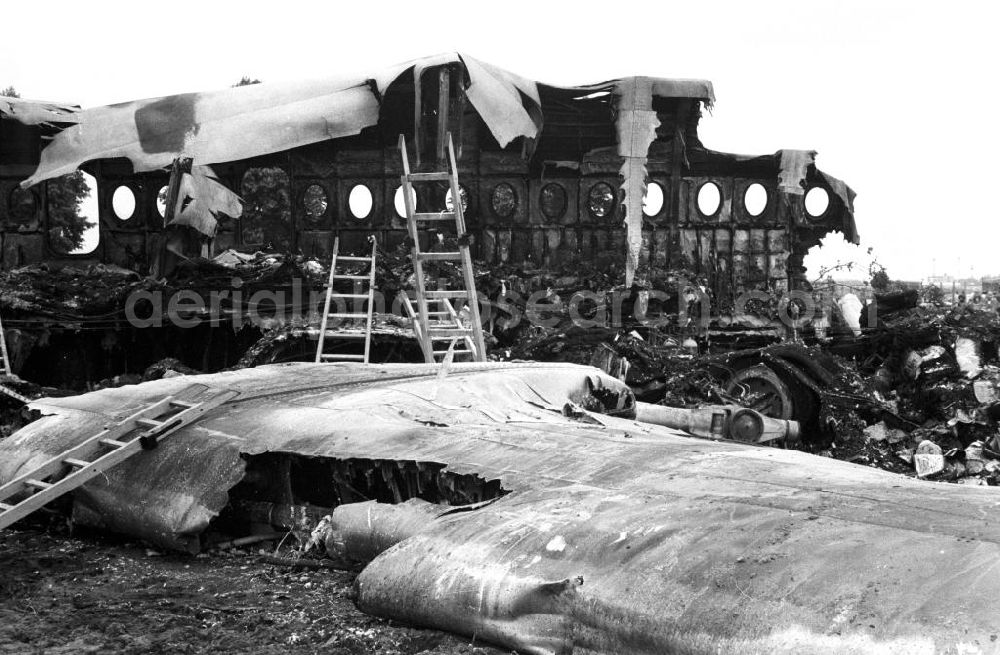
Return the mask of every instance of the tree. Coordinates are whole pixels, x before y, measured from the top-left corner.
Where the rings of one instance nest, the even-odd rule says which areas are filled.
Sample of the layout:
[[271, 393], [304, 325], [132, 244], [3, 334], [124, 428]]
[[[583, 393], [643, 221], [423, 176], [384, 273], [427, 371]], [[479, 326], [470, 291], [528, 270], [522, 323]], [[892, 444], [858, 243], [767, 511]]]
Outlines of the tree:
[[48, 212], [48, 232], [50, 245], [59, 252], [71, 253], [83, 246], [85, 233], [96, 225], [96, 221], [90, 221], [87, 217], [80, 214], [81, 203], [91, 195], [90, 186], [81, 170], [47, 182]]
[[[260, 244], [279, 249], [287, 249], [291, 242], [291, 199], [289, 179], [285, 171], [277, 167], [249, 168], [243, 177], [240, 190], [244, 205], [244, 212], [241, 220], [243, 241], [247, 244]], [[259, 79], [244, 76], [233, 87], [247, 86], [262, 83]], [[327, 208], [323, 205], [320, 214]]]
[[868, 253], [872, 258], [869, 265], [870, 285], [874, 291], [881, 292], [887, 291], [890, 287], [891, 281], [884, 266], [880, 264], [874, 254], [874, 249], [869, 246]]
[[[83, 173], [78, 170], [72, 173], [45, 182], [48, 205], [48, 218], [47, 227], [50, 245], [59, 252], [70, 253], [83, 246], [85, 233], [97, 223], [80, 214], [80, 206], [91, 194], [91, 189]], [[18, 98], [21, 97], [12, 85], [0, 91], [1, 96]]]
[[244, 204], [244, 211], [241, 220], [244, 243], [267, 245], [281, 250], [289, 248], [291, 241], [291, 206], [290, 181], [286, 172], [278, 167], [249, 168], [244, 175], [241, 186], [241, 194]]

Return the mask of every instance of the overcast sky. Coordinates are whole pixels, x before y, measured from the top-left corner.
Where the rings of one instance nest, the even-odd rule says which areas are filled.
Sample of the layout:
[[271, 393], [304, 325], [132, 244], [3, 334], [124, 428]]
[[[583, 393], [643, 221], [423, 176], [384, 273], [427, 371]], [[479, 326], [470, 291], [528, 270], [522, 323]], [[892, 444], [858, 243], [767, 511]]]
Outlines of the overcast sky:
[[[748, 154], [770, 153], [782, 148], [817, 149], [819, 167], [851, 185], [858, 194], [855, 211], [864, 249], [871, 246], [892, 277], [916, 279], [935, 272], [1000, 273], [1000, 212], [992, 192], [997, 181], [1000, 107], [996, 67], [1000, 62], [998, 11], [988, 2], [907, 3], [901, 2], [607, 2], [603, 3], [497, 2], [239, 2], [56, 2], [5, 4], [3, 11], [4, 34], [0, 39], [0, 87], [13, 84], [24, 97], [69, 101], [86, 106], [229, 86], [245, 74], [267, 81], [361, 72], [440, 51], [459, 50], [536, 80], [561, 84], [589, 83], [627, 75], [706, 78], [714, 82], [718, 104], [701, 125], [702, 140], [711, 149]], [[823, 261], [850, 257], [850, 248], [830, 248]]]

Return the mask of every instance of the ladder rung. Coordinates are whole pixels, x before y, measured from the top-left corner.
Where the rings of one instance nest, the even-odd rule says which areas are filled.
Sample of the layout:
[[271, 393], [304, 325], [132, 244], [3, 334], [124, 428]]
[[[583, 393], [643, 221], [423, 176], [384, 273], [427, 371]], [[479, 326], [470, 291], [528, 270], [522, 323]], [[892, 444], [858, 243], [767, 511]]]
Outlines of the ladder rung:
[[427, 316], [450, 316], [452, 312], [445, 310], [439, 311], [427, 311]]
[[462, 256], [462, 252], [428, 252], [426, 253], [419, 253], [418, 256], [421, 260], [461, 260]]
[[24, 481], [24, 484], [30, 486], [34, 487], [38, 489], [46, 489], [53, 486], [54, 484], [31, 478]]
[[455, 220], [456, 216], [454, 212], [440, 212], [428, 213], [421, 212], [417, 213], [414, 213], [414, 220], [421, 221], [434, 221]]
[[473, 350], [461, 349], [455, 349], [450, 351], [446, 349], [447, 350], [436, 350], [432, 352], [436, 355], [446, 355], [449, 351], [456, 355], [463, 354], [473, 354]]
[[404, 176], [411, 182], [440, 181], [447, 181], [451, 179], [450, 173], [446, 172], [425, 172], [423, 173], [413, 173]]
[[362, 298], [366, 299], [369, 298], [369, 294], [346, 294], [332, 293], [330, 298]]
[[333, 279], [354, 280], [366, 280], [370, 279], [370, 275], [356, 275], [340, 274], [336, 274], [332, 276]]
[[472, 336], [473, 332], [470, 328], [460, 328], [452, 326], [444, 327], [445, 326], [433, 327], [428, 328], [430, 336], [458, 337], [467, 336]]
[[364, 361], [364, 355], [354, 354], [321, 354], [321, 360], [326, 361], [346, 360], [357, 361]]
[[150, 428], [157, 428], [161, 427], [164, 423], [163, 422], [147, 418], [140, 418], [135, 420], [138, 425]]
[[464, 298], [468, 298], [470, 292], [463, 290], [430, 290], [425, 292], [425, 297], [429, 299], [441, 299]]
[[367, 318], [367, 313], [330, 313], [327, 317], [338, 318]]
[[112, 448], [121, 448], [129, 444], [124, 442], [112, 439], [100, 439], [99, 443]]
[[67, 465], [78, 468], [82, 468], [92, 463], [84, 460], [72, 458], [66, 458], [62, 461]]
[[169, 404], [173, 406], [188, 409], [196, 407], [198, 403], [187, 402], [189, 401], [176, 400], [172, 400]]
[[343, 256], [337, 255], [337, 261], [343, 261], [366, 262], [371, 262], [373, 258], [365, 256]]

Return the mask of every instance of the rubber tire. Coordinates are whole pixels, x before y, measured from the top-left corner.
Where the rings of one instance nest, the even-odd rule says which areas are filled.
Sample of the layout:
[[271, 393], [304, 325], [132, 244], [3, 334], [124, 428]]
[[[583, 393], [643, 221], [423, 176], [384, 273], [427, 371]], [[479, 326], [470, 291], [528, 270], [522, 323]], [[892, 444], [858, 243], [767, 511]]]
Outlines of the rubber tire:
[[736, 396], [740, 395], [740, 387], [748, 384], [757, 389], [768, 391], [769, 396], [780, 403], [780, 408], [771, 407], [760, 409], [753, 407], [766, 416], [787, 420], [792, 419], [796, 412], [796, 408], [793, 398], [793, 394], [787, 383], [773, 370], [764, 364], [758, 364], [740, 370], [730, 379], [726, 386], [726, 392]]

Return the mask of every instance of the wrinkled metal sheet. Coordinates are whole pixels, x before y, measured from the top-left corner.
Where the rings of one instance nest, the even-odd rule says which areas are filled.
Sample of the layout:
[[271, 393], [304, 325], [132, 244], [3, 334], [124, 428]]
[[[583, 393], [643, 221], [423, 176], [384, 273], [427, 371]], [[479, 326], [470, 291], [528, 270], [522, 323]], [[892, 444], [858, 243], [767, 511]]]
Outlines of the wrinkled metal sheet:
[[344, 86], [327, 83], [252, 85], [212, 92], [184, 94], [86, 109], [78, 113], [78, 123], [64, 130], [42, 151], [38, 169], [23, 185], [27, 186], [71, 172], [87, 161], [118, 157], [128, 158], [137, 172], [163, 168], [179, 157], [188, 157], [200, 165], [237, 160], [288, 149], [328, 139], [356, 134], [378, 119], [378, 103], [366, 81], [359, 80]]
[[[542, 128], [543, 119], [540, 108], [541, 104], [536, 83], [493, 66], [463, 55], [462, 59], [470, 78], [470, 83], [466, 91], [467, 96], [502, 148], [519, 136], [537, 138]], [[520, 98], [522, 93], [530, 100], [529, 106], [525, 107]]]
[[[501, 146], [520, 136], [536, 138], [543, 125], [537, 83], [460, 53], [445, 53], [392, 66], [369, 76], [310, 81], [256, 84], [209, 92], [190, 93], [85, 109], [75, 115], [78, 124], [65, 129], [42, 151], [40, 165], [25, 186], [71, 172], [87, 161], [117, 157], [128, 157], [137, 172], [163, 168], [179, 157], [189, 157], [198, 165], [235, 161], [359, 133], [362, 129], [377, 124], [380, 99], [390, 84], [407, 71], [452, 63], [462, 63], [469, 75], [468, 98]], [[651, 94], [672, 97], [686, 93], [710, 103], [714, 96], [710, 82], [695, 80], [666, 80], [646, 78], [628, 78], [615, 83], [626, 84], [638, 79]]]
[[[938, 652], [978, 646], [987, 653], [1000, 629], [996, 590], [1000, 584], [1000, 495], [994, 489], [927, 483], [804, 453], [687, 438], [667, 429], [604, 416], [600, 425], [574, 421], [557, 410], [584, 391], [586, 376], [601, 376], [606, 387], [619, 384], [592, 368], [557, 364], [462, 364], [441, 380], [434, 365], [373, 366], [290, 364], [202, 376], [196, 382], [241, 391], [241, 396], [115, 474], [86, 485], [76, 502], [102, 514], [118, 512], [118, 525], [159, 543], [171, 541], [170, 530], [193, 530], [192, 517], [220, 511], [226, 491], [240, 478], [240, 453], [286, 452], [327, 457], [441, 462], [451, 471], [500, 480], [510, 494], [473, 510], [429, 518], [427, 529], [387, 541], [358, 578], [358, 602], [364, 611], [487, 639], [527, 653], [787, 652]], [[48, 415], [0, 443], [0, 481], [10, 478], [26, 460], [52, 455], [109, 419], [190, 384], [195, 378], [173, 378], [71, 398], [42, 400], [34, 405]]]
[[796, 195], [805, 195], [805, 189], [803, 185], [809, 167], [815, 165], [816, 151], [784, 149], [778, 152], [780, 160], [779, 183], [779, 189], [784, 193]]
[[617, 94], [621, 94], [624, 88], [631, 85], [646, 88], [652, 96], [664, 98], [686, 98], [698, 100], [710, 107], [714, 105], [716, 99], [713, 85], [710, 80], [674, 78], [657, 78], [641, 76], [634, 76], [602, 82], [595, 84], [571, 87], [548, 84], [544, 85], [557, 89], [574, 90], [586, 93], [593, 93], [605, 91], [611, 86]]

